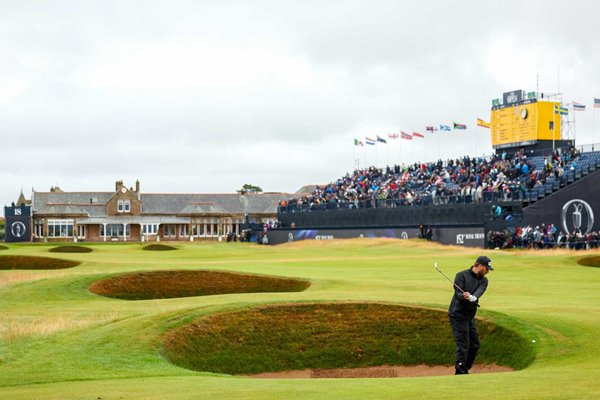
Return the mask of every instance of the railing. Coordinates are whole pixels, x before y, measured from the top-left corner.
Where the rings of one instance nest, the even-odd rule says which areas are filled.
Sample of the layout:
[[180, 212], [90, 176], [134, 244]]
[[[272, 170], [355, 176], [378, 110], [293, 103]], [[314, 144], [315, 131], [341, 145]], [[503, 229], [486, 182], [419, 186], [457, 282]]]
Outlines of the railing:
[[583, 238], [577, 239], [564, 239], [559, 242], [552, 240], [548, 241], [538, 240], [531, 238], [523, 238], [519, 237], [515, 238], [510, 237], [497, 240], [496, 238], [486, 241], [487, 248], [511, 248], [534, 249], [569, 249], [578, 250], [595, 249], [600, 247], [600, 240], [596, 239], [587, 239]]
[[539, 191], [530, 191], [504, 192], [482, 192], [480, 198], [475, 195], [449, 195], [445, 196], [435, 195], [422, 195], [412, 199], [401, 198], [397, 199], [374, 199], [350, 201], [341, 201], [306, 204], [289, 204], [285, 206], [279, 206], [278, 211], [282, 213], [307, 212], [318, 211], [338, 210], [405, 207], [416, 206], [453, 204], [486, 204], [519, 201], [526, 201], [537, 200], [539, 197]]

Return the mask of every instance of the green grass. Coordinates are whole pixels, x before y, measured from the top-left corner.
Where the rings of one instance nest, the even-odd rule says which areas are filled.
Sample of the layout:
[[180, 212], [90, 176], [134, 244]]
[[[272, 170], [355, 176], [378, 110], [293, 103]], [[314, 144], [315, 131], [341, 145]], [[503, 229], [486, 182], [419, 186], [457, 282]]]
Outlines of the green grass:
[[8, 247], [4, 245], [0, 245], [0, 250], [6, 250], [10, 249]]
[[143, 247], [142, 250], [155, 251], [164, 251], [177, 250], [177, 248], [169, 245], [159, 244], [151, 244]]
[[5, 256], [0, 256], [0, 270], [32, 270], [39, 269], [46, 270], [57, 269], [72, 268], [80, 264], [79, 262], [46, 257], [7, 255]]
[[[163, 354], [174, 363], [193, 370], [233, 374], [253, 374], [265, 372], [312, 369], [353, 368], [386, 365], [453, 365], [454, 343], [451, 333], [447, 328], [448, 320], [446, 312], [418, 307], [408, 307], [388, 304], [354, 303], [303, 303], [260, 307], [229, 313], [224, 313], [198, 319], [192, 323], [173, 330], [166, 335], [163, 342]], [[509, 330], [485, 321], [479, 321], [478, 327], [484, 350], [479, 359], [481, 363], [502, 365], [522, 369], [533, 361], [534, 351], [524, 338]]]
[[94, 250], [88, 247], [77, 245], [62, 245], [64, 246], [60, 246], [49, 249], [49, 252], [54, 253], [88, 253], [93, 251]]
[[600, 267], [600, 256], [586, 256], [588, 257], [583, 257], [577, 260], [577, 263], [580, 265], [594, 267]]
[[165, 271], [151, 271], [122, 274], [97, 281], [90, 286], [90, 292], [109, 297], [127, 300], [140, 300], [157, 299], [239, 293], [282, 292], [304, 291], [311, 285], [309, 281], [305, 280], [218, 271], [208, 271], [167, 270]]
[[[597, 334], [600, 329], [600, 269], [579, 266], [576, 261], [584, 255], [599, 255], [595, 252], [540, 251], [509, 252], [497, 250], [484, 252], [494, 260], [495, 271], [489, 274], [490, 286], [482, 298], [479, 316], [489, 322], [520, 335], [535, 353], [534, 361], [521, 370], [504, 373], [393, 379], [360, 379], [268, 380], [192, 371], [172, 364], [161, 354], [162, 338], [170, 332], [201, 318], [280, 303], [367, 302], [428, 307], [444, 313], [453, 289], [432, 267], [435, 260], [449, 277], [469, 266], [482, 251], [422, 244], [413, 241], [364, 239], [343, 241], [303, 242], [279, 246], [260, 246], [236, 243], [178, 243], [178, 252], [142, 252], [140, 243], [104, 244], [85, 244], [95, 251], [84, 254], [61, 253], [60, 258], [83, 263], [75, 268], [52, 270], [0, 270], [0, 399], [195, 399], [199, 398], [276, 399], [359, 399], [401, 398], [450, 399], [474, 396], [495, 399], [600, 399], [597, 367], [600, 356]], [[87, 290], [90, 284], [109, 275], [140, 271], [160, 271], [165, 269], [182, 270], [205, 269], [280, 276], [310, 280], [312, 286], [303, 292], [232, 294], [129, 302], [95, 295]], [[32, 245], [12, 244], [2, 253], [12, 256], [47, 256], [50, 244]], [[493, 339], [482, 346], [480, 361], [485, 361], [485, 352], [496, 352], [506, 341]]]

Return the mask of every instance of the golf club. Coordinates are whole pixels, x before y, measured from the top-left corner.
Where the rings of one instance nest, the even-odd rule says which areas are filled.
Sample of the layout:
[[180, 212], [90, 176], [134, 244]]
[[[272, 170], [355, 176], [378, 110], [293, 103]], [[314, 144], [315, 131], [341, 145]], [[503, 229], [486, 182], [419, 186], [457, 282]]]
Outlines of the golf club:
[[[443, 276], [450, 282], [454, 285], [453, 286], [457, 288], [461, 293], [465, 293], [465, 291], [457, 285], [456, 284], [456, 283], [449, 278], [438, 268], [437, 263], [436, 261], [434, 264], [434, 268]], [[477, 303], [476, 302], [477, 307], [479, 307], [481, 306]]]

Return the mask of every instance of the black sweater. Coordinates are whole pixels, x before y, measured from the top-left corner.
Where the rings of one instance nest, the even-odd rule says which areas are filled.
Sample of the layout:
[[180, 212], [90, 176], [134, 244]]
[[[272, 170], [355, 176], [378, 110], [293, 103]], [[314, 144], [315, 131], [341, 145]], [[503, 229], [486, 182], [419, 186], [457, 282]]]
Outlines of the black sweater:
[[486, 290], [488, 285], [488, 281], [486, 277], [478, 277], [470, 268], [456, 274], [454, 283], [464, 291], [469, 293], [477, 297], [477, 302], [472, 302], [463, 299], [463, 293], [454, 286], [455, 291], [450, 304], [448, 312], [449, 316], [456, 319], [467, 320], [474, 318], [477, 311], [477, 305], [479, 298], [483, 295]]

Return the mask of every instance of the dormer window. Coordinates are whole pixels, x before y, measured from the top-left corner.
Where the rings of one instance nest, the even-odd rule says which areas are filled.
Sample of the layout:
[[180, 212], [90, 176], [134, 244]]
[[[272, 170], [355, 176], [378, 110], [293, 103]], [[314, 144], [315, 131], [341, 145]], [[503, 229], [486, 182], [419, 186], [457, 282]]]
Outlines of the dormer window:
[[120, 213], [126, 212], [126, 213], [130, 212], [131, 208], [131, 205], [130, 200], [118, 200], [117, 207], [117, 211]]

